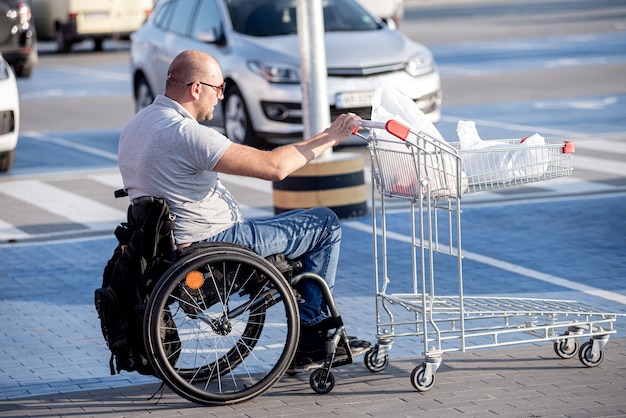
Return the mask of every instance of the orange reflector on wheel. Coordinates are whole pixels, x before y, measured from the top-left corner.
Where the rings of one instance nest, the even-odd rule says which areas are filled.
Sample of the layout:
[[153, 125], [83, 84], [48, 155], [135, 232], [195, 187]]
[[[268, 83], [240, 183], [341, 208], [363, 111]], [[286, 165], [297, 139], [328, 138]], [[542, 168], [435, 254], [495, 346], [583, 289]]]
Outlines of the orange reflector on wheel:
[[188, 273], [185, 278], [187, 286], [192, 289], [198, 289], [203, 285], [204, 281], [204, 277], [202, 273], [194, 270]]

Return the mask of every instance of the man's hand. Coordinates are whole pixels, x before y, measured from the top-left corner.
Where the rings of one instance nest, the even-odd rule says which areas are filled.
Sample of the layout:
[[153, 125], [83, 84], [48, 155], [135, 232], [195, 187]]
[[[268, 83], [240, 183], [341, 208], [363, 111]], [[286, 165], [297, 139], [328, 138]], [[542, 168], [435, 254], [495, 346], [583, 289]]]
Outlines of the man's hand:
[[348, 113], [346, 114], [340, 114], [326, 130], [327, 134], [335, 140], [337, 145], [343, 142], [355, 132], [361, 124], [361, 118], [353, 113]]

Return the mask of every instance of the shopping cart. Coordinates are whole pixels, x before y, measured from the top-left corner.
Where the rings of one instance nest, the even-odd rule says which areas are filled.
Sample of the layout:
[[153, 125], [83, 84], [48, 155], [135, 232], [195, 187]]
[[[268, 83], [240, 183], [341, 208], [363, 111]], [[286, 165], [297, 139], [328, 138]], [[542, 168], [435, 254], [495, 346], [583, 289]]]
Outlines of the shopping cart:
[[[448, 143], [391, 120], [385, 123], [364, 121], [372, 164], [372, 224], [374, 240], [374, 268], [376, 295], [377, 343], [365, 356], [365, 365], [373, 372], [383, 371], [389, 362], [389, 353], [395, 337], [419, 337], [423, 342], [424, 361], [411, 372], [411, 383], [417, 391], [426, 391], [434, 387], [436, 372], [442, 361], [442, 353], [547, 341], [553, 342], [555, 354], [565, 359], [577, 356], [584, 365], [590, 367], [599, 365], [604, 360], [604, 347], [614, 330], [617, 314], [600, 311], [575, 301], [565, 300], [464, 295], [461, 240], [461, 198], [463, 194], [498, 189], [571, 175], [574, 143], [549, 141], [540, 146], [522, 146], [519, 141], [500, 141], [498, 146], [475, 150], [462, 150], [458, 143]], [[386, 201], [394, 199], [394, 212], [398, 202], [408, 202], [411, 233], [411, 278], [392, 288], [391, 270], [388, 254], [393, 254], [394, 260], [403, 257], [392, 248], [393, 232], [387, 230], [387, 210]], [[437, 296], [435, 285], [436, 261], [442, 260], [458, 274], [458, 293], [451, 296]], [[401, 140], [377, 138], [383, 130]], [[586, 342], [578, 344], [582, 338], [589, 338]]]

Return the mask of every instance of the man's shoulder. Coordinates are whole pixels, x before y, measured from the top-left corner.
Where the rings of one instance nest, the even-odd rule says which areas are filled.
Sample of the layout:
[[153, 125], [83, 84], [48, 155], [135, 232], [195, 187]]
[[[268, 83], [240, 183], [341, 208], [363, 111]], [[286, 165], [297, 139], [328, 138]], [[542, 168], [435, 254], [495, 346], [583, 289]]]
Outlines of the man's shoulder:
[[189, 120], [186, 117], [181, 123], [181, 129], [186, 130], [191, 135], [196, 138], [204, 139], [209, 138], [213, 141], [220, 142], [226, 141], [230, 142], [219, 130], [212, 126], [208, 125], [202, 124], [193, 119]]
[[176, 107], [180, 106], [176, 101], [162, 94], [157, 94], [151, 106], [160, 106], [176, 108]]

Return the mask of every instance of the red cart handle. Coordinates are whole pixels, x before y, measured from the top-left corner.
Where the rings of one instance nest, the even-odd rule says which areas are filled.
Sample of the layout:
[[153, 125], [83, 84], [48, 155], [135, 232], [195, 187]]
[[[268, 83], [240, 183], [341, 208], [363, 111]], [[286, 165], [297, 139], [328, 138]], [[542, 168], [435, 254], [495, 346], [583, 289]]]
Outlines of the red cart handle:
[[402, 140], [406, 141], [410, 133], [410, 128], [399, 122], [392, 119], [386, 122], [379, 122], [364, 120], [362, 120], [361, 126], [365, 128], [372, 129], [384, 129], [388, 132]]
[[575, 146], [574, 142], [566, 141], [564, 141], [564, 145], [562, 149], [562, 152], [565, 154], [570, 154], [575, 153]]

